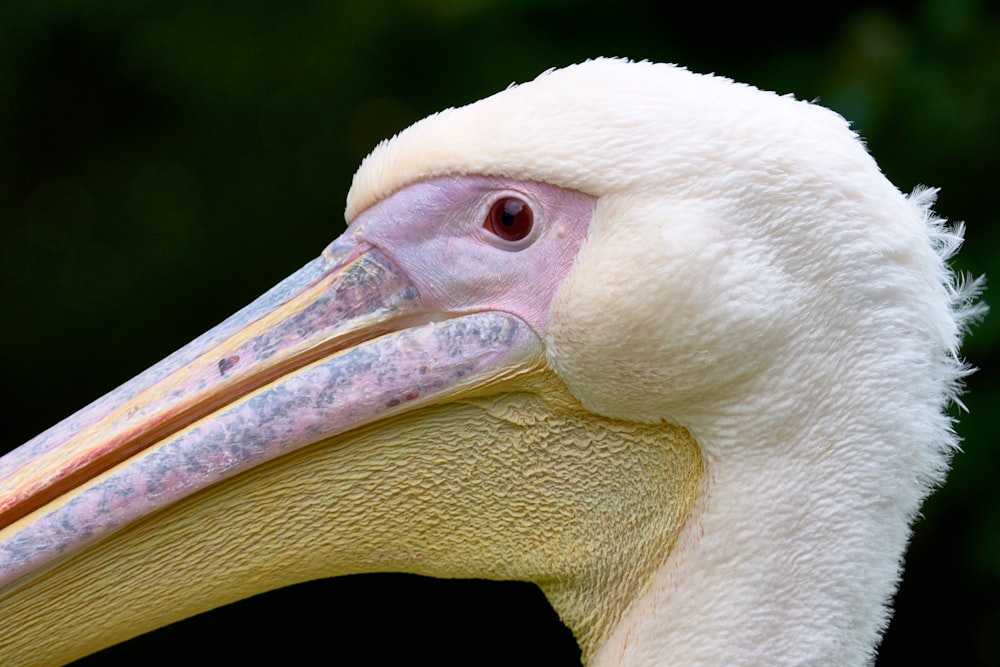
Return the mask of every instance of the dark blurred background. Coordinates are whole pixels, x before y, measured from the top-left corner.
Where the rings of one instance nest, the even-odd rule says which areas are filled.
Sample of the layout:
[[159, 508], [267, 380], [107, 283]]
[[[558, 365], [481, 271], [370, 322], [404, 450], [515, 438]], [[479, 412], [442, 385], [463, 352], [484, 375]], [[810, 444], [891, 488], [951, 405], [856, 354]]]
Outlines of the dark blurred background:
[[[809, 3], [779, 10], [749, 2], [725, 9], [714, 3], [618, 2], [589, 5], [561, 0], [454, 0], [335, 2], [155, 3], [37, 0], [0, 3], [0, 372], [5, 388], [2, 449], [13, 447], [133, 375], [241, 306], [314, 256], [342, 229], [344, 198], [355, 166], [376, 142], [439, 108], [467, 103], [548, 68], [603, 55], [676, 62], [831, 106], [852, 121], [891, 180], [904, 192], [921, 183], [942, 187], [936, 211], [950, 219], [967, 221], [967, 244], [956, 264], [961, 271], [1000, 277], [996, 184], [1000, 169], [1000, 10], [987, 0], [931, 0], [901, 4]], [[279, 591], [171, 627], [84, 660], [79, 665], [185, 664], [579, 664], [577, 647], [535, 588], [524, 584], [446, 582], [387, 575], [330, 580]], [[1000, 665], [1000, 455], [990, 421], [998, 405], [997, 357], [1000, 316], [975, 327], [964, 353], [981, 371], [970, 378], [959, 432], [965, 441], [947, 485], [930, 499], [918, 524], [878, 665], [921, 664]], [[16, 627], [17, 619], [2, 619], [3, 632]]]

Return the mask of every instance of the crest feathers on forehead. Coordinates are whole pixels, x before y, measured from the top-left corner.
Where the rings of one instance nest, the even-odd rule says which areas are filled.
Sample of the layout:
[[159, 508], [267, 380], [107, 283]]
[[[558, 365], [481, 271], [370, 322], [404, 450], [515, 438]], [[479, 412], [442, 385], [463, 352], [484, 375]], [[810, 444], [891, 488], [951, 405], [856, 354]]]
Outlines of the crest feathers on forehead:
[[815, 141], [833, 133], [857, 143], [842, 118], [825, 109], [711, 75], [695, 74], [677, 66], [615, 59], [600, 59], [546, 72], [532, 81], [514, 86], [464, 107], [448, 109], [425, 118], [377, 146], [357, 169], [347, 200], [346, 218], [349, 223], [361, 212], [405, 186], [421, 180], [452, 174], [482, 174], [545, 182], [598, 196], [650, 181], [661, 181], [707, 167], [717, 148], [733, 152], [734, 137], [748, 139], [759, 148], [768, 148], [793, 134], [812, 136]]

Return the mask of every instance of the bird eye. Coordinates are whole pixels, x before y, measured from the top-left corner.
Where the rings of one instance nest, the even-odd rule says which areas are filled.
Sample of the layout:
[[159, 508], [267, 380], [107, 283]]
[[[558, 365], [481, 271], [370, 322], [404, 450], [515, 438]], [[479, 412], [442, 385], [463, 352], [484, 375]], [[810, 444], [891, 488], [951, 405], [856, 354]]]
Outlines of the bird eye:
[[518, 241], [525, 238], [531, 232], [533, 225], [533, 211], [528, 203], [518, 197], [503, 197], [492, 204], [484, 226], [488, 230], [507, 241]]

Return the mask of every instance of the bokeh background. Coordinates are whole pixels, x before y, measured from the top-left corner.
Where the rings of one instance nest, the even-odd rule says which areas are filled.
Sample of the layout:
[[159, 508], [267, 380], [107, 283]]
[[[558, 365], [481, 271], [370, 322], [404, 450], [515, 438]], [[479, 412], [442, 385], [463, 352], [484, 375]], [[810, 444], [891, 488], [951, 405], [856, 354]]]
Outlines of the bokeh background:
[[[603, 54], [675, 62], [828, 105], [851, 119], [890, 179], [906, 192], [921, 183], [942, 187], [937, 212], [967, 223], [967, 244], [955, 265], [963, 271], [1000, 277], [996, 186], [1000, 162], [1000, 9], [987, 0], [927, 0], [909, 3], [801, 3], [792, 9], [742, 4], [637, 2], [581, 4], [567, 0], [460, 0], [246, 3], [11, 0], [0, 5], [0, 375], [4, 381], [2, 448], [11, 448], [110, 389], [223, 318], [315, 255], [342, 229], [343, 201], [355, 166], [378, 140], [439, 108], [467, 103], [546, 69]], [[268, 594], [149, 635], [82, 661], [79, 665], [186, 664], [580, 664], [576, 645], [537, 591], [524, 583], [444, 582], [387, 574], [318, 582]], [[965, 442], [947, 485], [930, 499], [918, 524], [878, 665], [922, 664], [999, 665], [1000, 653], [1000, 453], [996, 444], [999, 313], [975, 328], [964, 352], [980, 372], [970, 378], [959, 430]], [[16, 631], [17, 619], [1, 619], [0, 632]]]

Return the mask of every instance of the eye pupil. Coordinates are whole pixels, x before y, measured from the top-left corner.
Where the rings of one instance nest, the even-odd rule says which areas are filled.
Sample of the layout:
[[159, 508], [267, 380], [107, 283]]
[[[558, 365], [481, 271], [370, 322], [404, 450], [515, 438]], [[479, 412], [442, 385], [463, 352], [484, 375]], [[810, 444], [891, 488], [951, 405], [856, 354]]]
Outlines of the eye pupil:
[[533, 212], [528, 203], [518, 197], [504, 197], [493, 203], [486, 221], [484, 227], [506, 241], [516, 241], [525, 238], [531, 231], [533, 224]]

